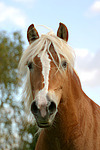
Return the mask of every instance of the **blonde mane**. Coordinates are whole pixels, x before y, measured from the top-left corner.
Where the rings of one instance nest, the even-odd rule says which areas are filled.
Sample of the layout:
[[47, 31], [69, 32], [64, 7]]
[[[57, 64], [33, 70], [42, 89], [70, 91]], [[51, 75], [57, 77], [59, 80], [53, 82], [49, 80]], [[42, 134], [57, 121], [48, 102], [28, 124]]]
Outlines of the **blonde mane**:
[[30, 112], [29, 107], [30, 109], [30, 105], [33, 99], [32, 98], [31, 88], [30, 83], [30, 72], [27, 66], [28, 62], [32, 62], [34, 60], [35, 56], [37, 56], [41, 51], [42, 53], [41, 57], [43, 57], [44, 56], [46, 51], [47, 51], [53, 60], [56, 65], [57, 65], [53, 58], [53, 57], [50, 51], [49, 50], [51, 44], [52, 44], [57, 55], [59, 59], [59, 64], [61, 63], [60, 56], [60, 55], [64, 56], [64, 58], [67, 62], [72, 70], [73, 67], [74, 69], [75, 54], [73, 50], [67, 43], [67, 42], [58, 37], [57, 37], [52, 31], [44, 35], [41, 35], [41, 37], [33, 42], [33, 43], [29, 45], [27, 49], [23, 52], [23, 54], [19, 63], [19, 69], [20, 73], [24, 75], [24, 74], [26, 75], [23, 94], [23, 100], [26, 104], [27, 111]]

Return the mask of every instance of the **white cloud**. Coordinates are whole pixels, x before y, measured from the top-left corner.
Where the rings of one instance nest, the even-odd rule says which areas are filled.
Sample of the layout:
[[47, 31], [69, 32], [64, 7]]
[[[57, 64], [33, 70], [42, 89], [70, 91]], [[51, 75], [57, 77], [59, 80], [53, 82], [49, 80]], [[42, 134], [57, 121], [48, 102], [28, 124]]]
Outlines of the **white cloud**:
[[75, 49], [76, 55], [76, 65], [75, 67], [77, 72], [78, 72], [80, 79], [84, 85], [91, 86], [100, 86], [100, 51], [98, 51], [95, 53], [91, 52], [87, 49]]
[[25, 26], [26, 22], [26, 18], [24, 14], [18, 9], [11, 6], [4, 5], [6, 4], [2, 2], [0, 2], [0, 20], [1, 24], [3, 21], [5, 23], [6, 22], [10, 23], [9, 22], [13, 23], [18, 26], [23, 27]]
[[100, 13], [100, 1], [98, 0], [99, 1], [95, 1], [90, 8], [91, 11], [96, 13]]
[[75, 49], [75, 50], [77, 57], [82, 57], [83, 58], [87, 56], [89, 52], [88, 49], [84, 49], [84, 48], [80, 50], [81, 49], [76, 48], [78, 49]]
[[95, 0], [97, 1], [94, 1], [88, 9], [85, 14], [87, 17], [92, 17], [93, 16], [100, 15], [100, 0]]
[[95, 77], [98, 72], [97, 70], [86, 71], [86, 73], [84, 70], [80, 72], [80, 77], [83, 82], [91, 82]]

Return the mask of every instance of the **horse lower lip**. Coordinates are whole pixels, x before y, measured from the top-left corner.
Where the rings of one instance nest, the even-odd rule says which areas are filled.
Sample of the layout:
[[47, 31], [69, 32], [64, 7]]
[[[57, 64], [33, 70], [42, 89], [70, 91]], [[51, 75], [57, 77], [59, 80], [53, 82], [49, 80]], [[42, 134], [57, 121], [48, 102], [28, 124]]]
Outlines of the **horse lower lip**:
[[41, 128], [46, 128], [50, 126], [50, 124], [48, 123], [38, 123], [38, 126]]

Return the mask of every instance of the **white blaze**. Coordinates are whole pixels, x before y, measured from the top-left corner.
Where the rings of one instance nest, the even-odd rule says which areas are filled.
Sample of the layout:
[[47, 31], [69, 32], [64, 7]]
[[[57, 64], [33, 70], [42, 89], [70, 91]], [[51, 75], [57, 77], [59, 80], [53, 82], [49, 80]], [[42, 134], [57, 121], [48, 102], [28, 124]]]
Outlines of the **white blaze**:
[[39, 109], [40, 108], [42, 107], [40, 106], [47, 105], [47, 100], [46, 96], [48, 92], [49, 80], [50, 65], [50, 61], [49, 56], [46, 51], [42, 57], [42, 52], [37, 56], [39, 57], [42, 64], [42, 73], [44, 81], [43, 84], [44, 82], [44, 88], [37, 93], [36, 97]]

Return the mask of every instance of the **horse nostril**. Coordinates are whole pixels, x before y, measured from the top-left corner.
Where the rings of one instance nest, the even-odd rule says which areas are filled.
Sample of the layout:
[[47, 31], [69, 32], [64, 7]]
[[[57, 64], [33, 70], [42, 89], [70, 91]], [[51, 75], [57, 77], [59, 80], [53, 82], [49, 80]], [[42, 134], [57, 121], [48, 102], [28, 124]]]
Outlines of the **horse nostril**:
[[49, 110], [50, 114], [51, 114], [55, 113], [56, 109], [56, 104], [52, 101], [50, 105], [49, 106]]
[[33, 114], [37, 114], [38, 110], [38, 108], [35, 101], [31, 104], [31, 111]]

